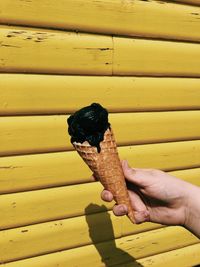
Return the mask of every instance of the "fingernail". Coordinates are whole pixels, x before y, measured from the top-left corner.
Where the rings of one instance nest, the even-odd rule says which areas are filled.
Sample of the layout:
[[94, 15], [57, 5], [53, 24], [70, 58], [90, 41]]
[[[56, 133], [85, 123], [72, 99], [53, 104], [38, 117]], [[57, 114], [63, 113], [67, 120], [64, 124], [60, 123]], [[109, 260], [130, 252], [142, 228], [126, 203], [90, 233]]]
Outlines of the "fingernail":
[[110, 192], [106, 192], [104, 196], [106, 200], [106, 201], [111, 202], [113, 199], [112, 194]]
[[105, 192], [107, 193], [104, 193], [105, 200], [106, 198], [107, 200], [111, 198], [110, 197], [109, 193]]
[[120, 206], [120, 212], [125, 215], [127, 212], [127, 211], [126, 207], [122, 206]]

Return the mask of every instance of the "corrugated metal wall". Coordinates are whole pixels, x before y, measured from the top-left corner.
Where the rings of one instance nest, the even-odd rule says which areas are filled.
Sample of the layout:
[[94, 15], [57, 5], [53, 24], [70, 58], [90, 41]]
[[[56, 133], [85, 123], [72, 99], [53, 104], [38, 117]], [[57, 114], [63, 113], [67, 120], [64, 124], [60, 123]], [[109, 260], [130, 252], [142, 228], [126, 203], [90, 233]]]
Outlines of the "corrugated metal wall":
[[81, 107], [97, 101], [109, 109], [110, 117], [119, 147], [120, 158], [127, 158], [132, 166], [146, 168], [159, 168], [200, 186], [200, 16], [200, 0], [188, 1], [92, 0], [2, 0], [0, 4], [0, 180], [0, 230], [0, 263], [6, 267], [33, 267], [144, 266], [191, 266], [200, 263], [200, 244], [198, 239], [181, 227], [167, 227], [150, 223], [132, 225], [126, 217], [115, 217], [110, 210], [113, 204], [103, 203], [100, 199], [101, 185], [90, 178], [91, 174], [70, 144], [67, 132], [66, 120], [69, 114]]

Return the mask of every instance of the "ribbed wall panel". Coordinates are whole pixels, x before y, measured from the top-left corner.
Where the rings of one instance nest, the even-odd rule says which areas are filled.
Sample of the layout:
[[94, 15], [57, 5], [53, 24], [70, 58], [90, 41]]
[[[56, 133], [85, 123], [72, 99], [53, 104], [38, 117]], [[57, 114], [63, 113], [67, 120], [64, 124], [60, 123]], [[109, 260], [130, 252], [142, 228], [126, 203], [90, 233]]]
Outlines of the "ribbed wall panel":
[[[137, 0], [131, 1], [109, 0], [102, 0], [98, 1], [90, 0], [66, 0], [57, 2], [55, 7], [54, 0], [33, 1], [5, 0], [0, 3], [1, 14], [0, 23], [6, 24], [25, 25], [39, 27], [56, 28], [61, 29], [108, 34], [132, 36], [137, 36], [181, 40], [200, 41], [199, 33], [200, 21], [198, 20], [200, 8], [186, 5], [179, 5], [171, 1], [171, 3], [163, 1], [143, 1]], [[182, 3], [190, 3], [199, 5], [199, 0], [183, 0]]]
[[200, 251], [199, 240], [184, 228], [176, 226], [168, 227], [153, 223], [133, 225], [126, 216], [122, 217], [115, 217], [111, 210], [114, 203], [106, 203], [101, 200], [100, 195], [103, 188], [99, 182], [95, 182], [91, 172], [73, 149], [67, 130], [66, 120], [72, 112], [95, 101], [108, 108], [110, 121], [117, 140], [120, 158], [128, 160], [131, 166], [141, 168], [156, 168], [194, 184], [200, 186], [200, 48], [200, 13], [199, 0], [155, 1], [86, 0], [38, 1], [5, 0], [0, 2], [0, 194], [0, 210], [1, 214], [0, 227], [0, 264], [6, 267], [67, 267], [71, 266], [84, 267], [92, 266], [97, 267], [163, 266], [186, 267], [200, 264]]

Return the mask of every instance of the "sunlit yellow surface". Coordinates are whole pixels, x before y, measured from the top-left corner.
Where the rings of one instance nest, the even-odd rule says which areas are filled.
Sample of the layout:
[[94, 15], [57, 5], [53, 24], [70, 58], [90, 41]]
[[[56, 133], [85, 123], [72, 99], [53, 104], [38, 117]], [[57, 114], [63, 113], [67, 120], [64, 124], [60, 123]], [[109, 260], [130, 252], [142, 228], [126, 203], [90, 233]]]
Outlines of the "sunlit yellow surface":
[[0, 66], [0, 71], [3, 72], [51, 73], [86, 74], [97, 74], [112, 75], [112, 57], [113, 49], [112, 38], [108, 36], [98, 36], [90, 34], [82, 34], [69, 32], [45, 30], [43, 29], [19, 28], [4, 26], [0, 26], [0, 39], [1, 43], [0, 50], [1, 55]]
[[113, 73], [117, 75], [131, 75], [135, 74], [140, 75], [173, 76], [200, 76], [200, 63], [198, 59], [200, 56], [200, 46], [199, 44], [175, 42], [161, 41], [149, 41], [140, 39], [122, 38], [117, 37], [113, 39], [114, 41], [114, 60]]
[[[123, 35], [136, 36], [176, 39], [200, 41], [199, 30], [200, 26], [200, 22], [195, 14], [199, 12], [199, 8], [185, 5], [179, 5], [162, 1], [141, 1], [137, 0], [131, 1], [109, 0], [92, 1], [94, 0], [71, 0], [57, 1], [55, 5], [55, 0], [31, 1], [9, 0], [4, 0], [0, 2], [1, 17], [0, 15], [0, 22], [8, 24], [30, 25], [34, 26], [76, 30], [80, 31], [89, 32]], [[199, 3], [199, 0], [187, 0], [179, 2], [193, 3]]]
[[[97, 183], [89, 183], [48, 189], [12, 194], [0, 195], [0, 209], [3, 215], [0, 221], [0, 229], [3, 229], [30, 224], [42, 222], [59, 219], [73, 217], [87, 213], [86, 208], [92, 203], [96, 203], [89, 208], [89, 213], [93, 213], [103, 211], [106, 209], [111, 209], [114, 203], [107, 203], [102, 201], [100, 197], [101, 192], [103, 188], [98, 181]], [[200, 168], [170, 172], [173, 175], [194, 184], [200, 186]], [[134, 229], [131, 224], [129, 227], [131, 232], [133, 231], [139, 230], [138, 226], [134, 226]], [[128, 229], [128, 225], [127, 224], [124, 230], [127, 234]], [[16, 190], [14, 187], [12, 190]], [[23, 189], [23, 184], [21, 186]]]
[[[138, 227], [130, 223], [126, 217], [117, 217], [110, 213], [103, 212], [95, 214], [83, 216], [62, 220], [56, 220], [44, 223], [5, 230], [0, 232], [0, 243], [1, 247], [0, 256], [0, 262], [3, 262], [36, 255], [43, 254], [46, 252], [52, 252], [81, 246], [93, 243], [96, 243], [110, 240], [124, 236], [128, 234], [141, 232], [161, 227], [159, 225], [148, 223], [142, 225]], [[96, 204], [92, 203], [86, 207], [86, 211], [90, 211]], [[189, 243], [193, 240], [190, 237]], [[98, 230], [106, 228], [104, 231]], [[95, 237], [92, 235], [95, 234]], [[191, 235], [187, 236], [191, 237]]]
[[200, 186], [200, 78], [200, 33], [200, 15], [199, 0], [166, 1], [76, 0], [55, 1], [51, 0], [35, 1], [5, 0], [0, 2], [0, 170], [0, 263], [6, 267], [110, 267], [145, 267], [192, 266], [200, 263], [200, 253], [199, 240], [183, 227], [167, 227], [158, 224], [148, 223], [137, 225], [131, 223], [127, 217], [115, 217], [111, 211], [113, 203], [106, 203], [101, 200], [102, 185], [91, 177], [92, 173], [71, 146], [66, 123], [69, 114], [82, 107], [97, 101], [107, 108], [110, 113], [109, 118], [115, 133], [121, 159], [127, 159], [132, 167], [162, 169], [179, 178]]
[[198, 109], [200, 106], [200, 79], [184, 78], [168, 78], [124, 77], [78, 76], [49, 75], [7, 74], [0, 74], [0, 115], [35, 114], [57, 114], [70, 113], [93, 102], [101, 103], [104, 106], [111, 112], [126, 112], [141, 111], [164, 110], [171, 110]]
[[[137, 261], [143, 266], [148, 267], [152, 266], [157, 267], [163, 266], [162, 267], [174, 266], [174, 267], [178, 266], [185, 267], [198, 265], [200, 261], [200, 245], [199, 243], [194, 245], [189, 246], [179, 249], [159, 254], [154, 256], [139, 260]], [[132, 265], [127, 264], [126, 267], [131, 267]]]
[[15, 72], [59, 74], [112, 75], [137, 75], [160, 76], [173, 76], [200, 77], [200, 46], [196, 43], [176, 42], [116, 37], [90, 34], [84, 34], [60, 31], [55, 31], [49, 30], [2, 26], [0, 28], [0, 39], [1, 43], [0, 50], [1, 55], [0, 68], [0, 72]]
[[[61, 152], [59, 153], [52, 153], [33, 155], [6, 157], [0, 158], [0, 166], [1, 188], [2, 192], [22, 190], [36, 188], [56, 186], [91, 181], [91, 172], [89, 169], [76, 152]], [[200, 141], [188, 141], [186, 142], [176, 142], [150, 145], [128, 146], [119, 148], [119, 152], [121, 159], [127, 159], [130, 163], [131, 166], [141, 168], [159, 168], [164, 170], [183, 169], [199, 167], [200, 147]]]
[[[104, 242], [97, 245], [91, 245], [65, 251], [56, 254], [52, 254], [37, 258], [35, 258], [22, 262], [28, 266], [42, 266], [40, 264], [45, 267], [54, 266], [57, 264], [64, 267], [69, 266], [75, 266], [86, 267], [90, 265], [95, 266], [108, 266], [114, 264], [118, 264], [123, 261], [127, 262], [127, 258], [131, 262], [135, 259], [146, 257], [197, 243], [200, 241], [189, 232], [183, 228], [179, 227], [170, 227], [168, 228], [163, 228], [151, 231], [147, 233], [142, 233], [121, 238], [114, 241]], [[66, 248], [69, 237], [66, 238], [63, 225], [62, 234], [55, 230], [57, 228], [51, 230], [51, 235], [48, 235], [49, 228], [47, 227], [42, 231], [40, 231], [40, 242], [36, 242], [35, 237], [32, 241], [30, 240], [33, 235], [33, 230], [25, 233], [20, 233], [20, 231], [14, 230], [15, 234], [13, 237], [13, 243], [6, 243], [2, 252], [4, 261], [15, 258], [22, 258], [29, 254], [30, 255], [42, 253], [44, 250], [49, 252], [58, 249], [58, 244], [60, 245], [60, 249], [65, 246]], [[93, 240], [97, 240], [98, 234], [91, 227], [90, 234]], [[112, 232], [112, 228], [109, 222], [107, 220], [107, 230]], [[19, 266], [20, 262], [7, 265], [11, 267]], [[7, 238], [11, 238], [11, 233], [7, 232]], [[76, 236], [76, 232], [73, 236], [72, 243]], [[13, 254], [9, 253], [9, 247], [13, 252]], [[19, 240], [19, 236], [21, 236], [21, 242], [16, 242]], [[18, 246], [13, 246], [14, 240]], [[84, 237], [79, 236], [80, 241]], [[37, 231], [34, 231], [34, 234], [37, 235]], [[89, 225], [91, 222], [89, 219], [88, 221]], [[43, 230], [42, 225], [41, 228]]]
[[[109, 119], [116, 137], [117, 146], [150, 143], [184, 140], [200, 139], [200, 111], [174, 111], [172, 112], [153, 112], [131, 113], [124, 113], [110, 114]], [[17, 117], [0, 117], [0, 123], [1, 127], [0, 136], [1, 149], [0, 154], [1, 156], [10, 155], [43, 152], [49, 152], [71, 150], [73, 149], [68, 132], [67, 116], [19, 116]]]
[[[151, 266], [158, 267], [162, 266], [166, 267], [171, 266], [177, 267], [175, 266], [187, 267], [192, 265], [193, 266], [199, 263], [200, 257], [200, 244], [196, 244], [179, 249], [167, 252], [137, 260], [136, 263], [133, 258], [129, 258], [130, 262], [122, 265], [126, 267], [137, 267], [141, 266], [148, 267], [153, 267]], [[68, 260], [70, 254], [75, 260], [76, 250], [65, 251], [57, 253], [48, 254], [48, 255], [31, 258], [32, 259], [23, 260], [7, 264], [5, 264], [5, 267], [19, 267], [23, 266], [30, 267], [41, 267], [41, 263], [43, 267], [55, 267], [58, 262], [60, 267], [66, 267]], [[79, 248], [81, 249], [77, 249], [77, 257], [81, 265], [78, 266], [88, 266], [81, 263], [84, 255], [90, 257], [88, 250], [84, 252], [84, 248]], [[97, 262], [102, 266], [106, 266], [101, 262], [100, 264], [100, 258], [96, 254]], [[115, 265], [120, 267], [121, 265]], [[117, 254], [117, 247], [116, 252]], [[82, 254], [82, 259], [81, 257]], [[87, 260], [86, 263], [87, 265]]]

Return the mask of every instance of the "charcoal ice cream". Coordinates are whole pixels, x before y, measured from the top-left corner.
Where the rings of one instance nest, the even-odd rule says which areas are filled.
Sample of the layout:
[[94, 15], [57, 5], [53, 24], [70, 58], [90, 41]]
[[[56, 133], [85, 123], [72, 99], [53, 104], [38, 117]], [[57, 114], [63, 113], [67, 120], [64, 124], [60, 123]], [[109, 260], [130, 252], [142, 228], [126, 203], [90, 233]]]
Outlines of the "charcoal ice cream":
[[71, 143], [76, 142], [83, 143], [84, 141], [88, 141], [88, 143], [92, 146], [93, 146], [97, 147], [97, 151], [100, 152], [100, 142], [103, 141], [105, 132], [110, 126], [109, 122], [108, 121], [108, 111], [99, 104], [98, 103], [94, 103], [89, 106], [87, 106], [79, 110], [70, 116], [67, 121], [68, 123], [68, 131], [71, 137]]

